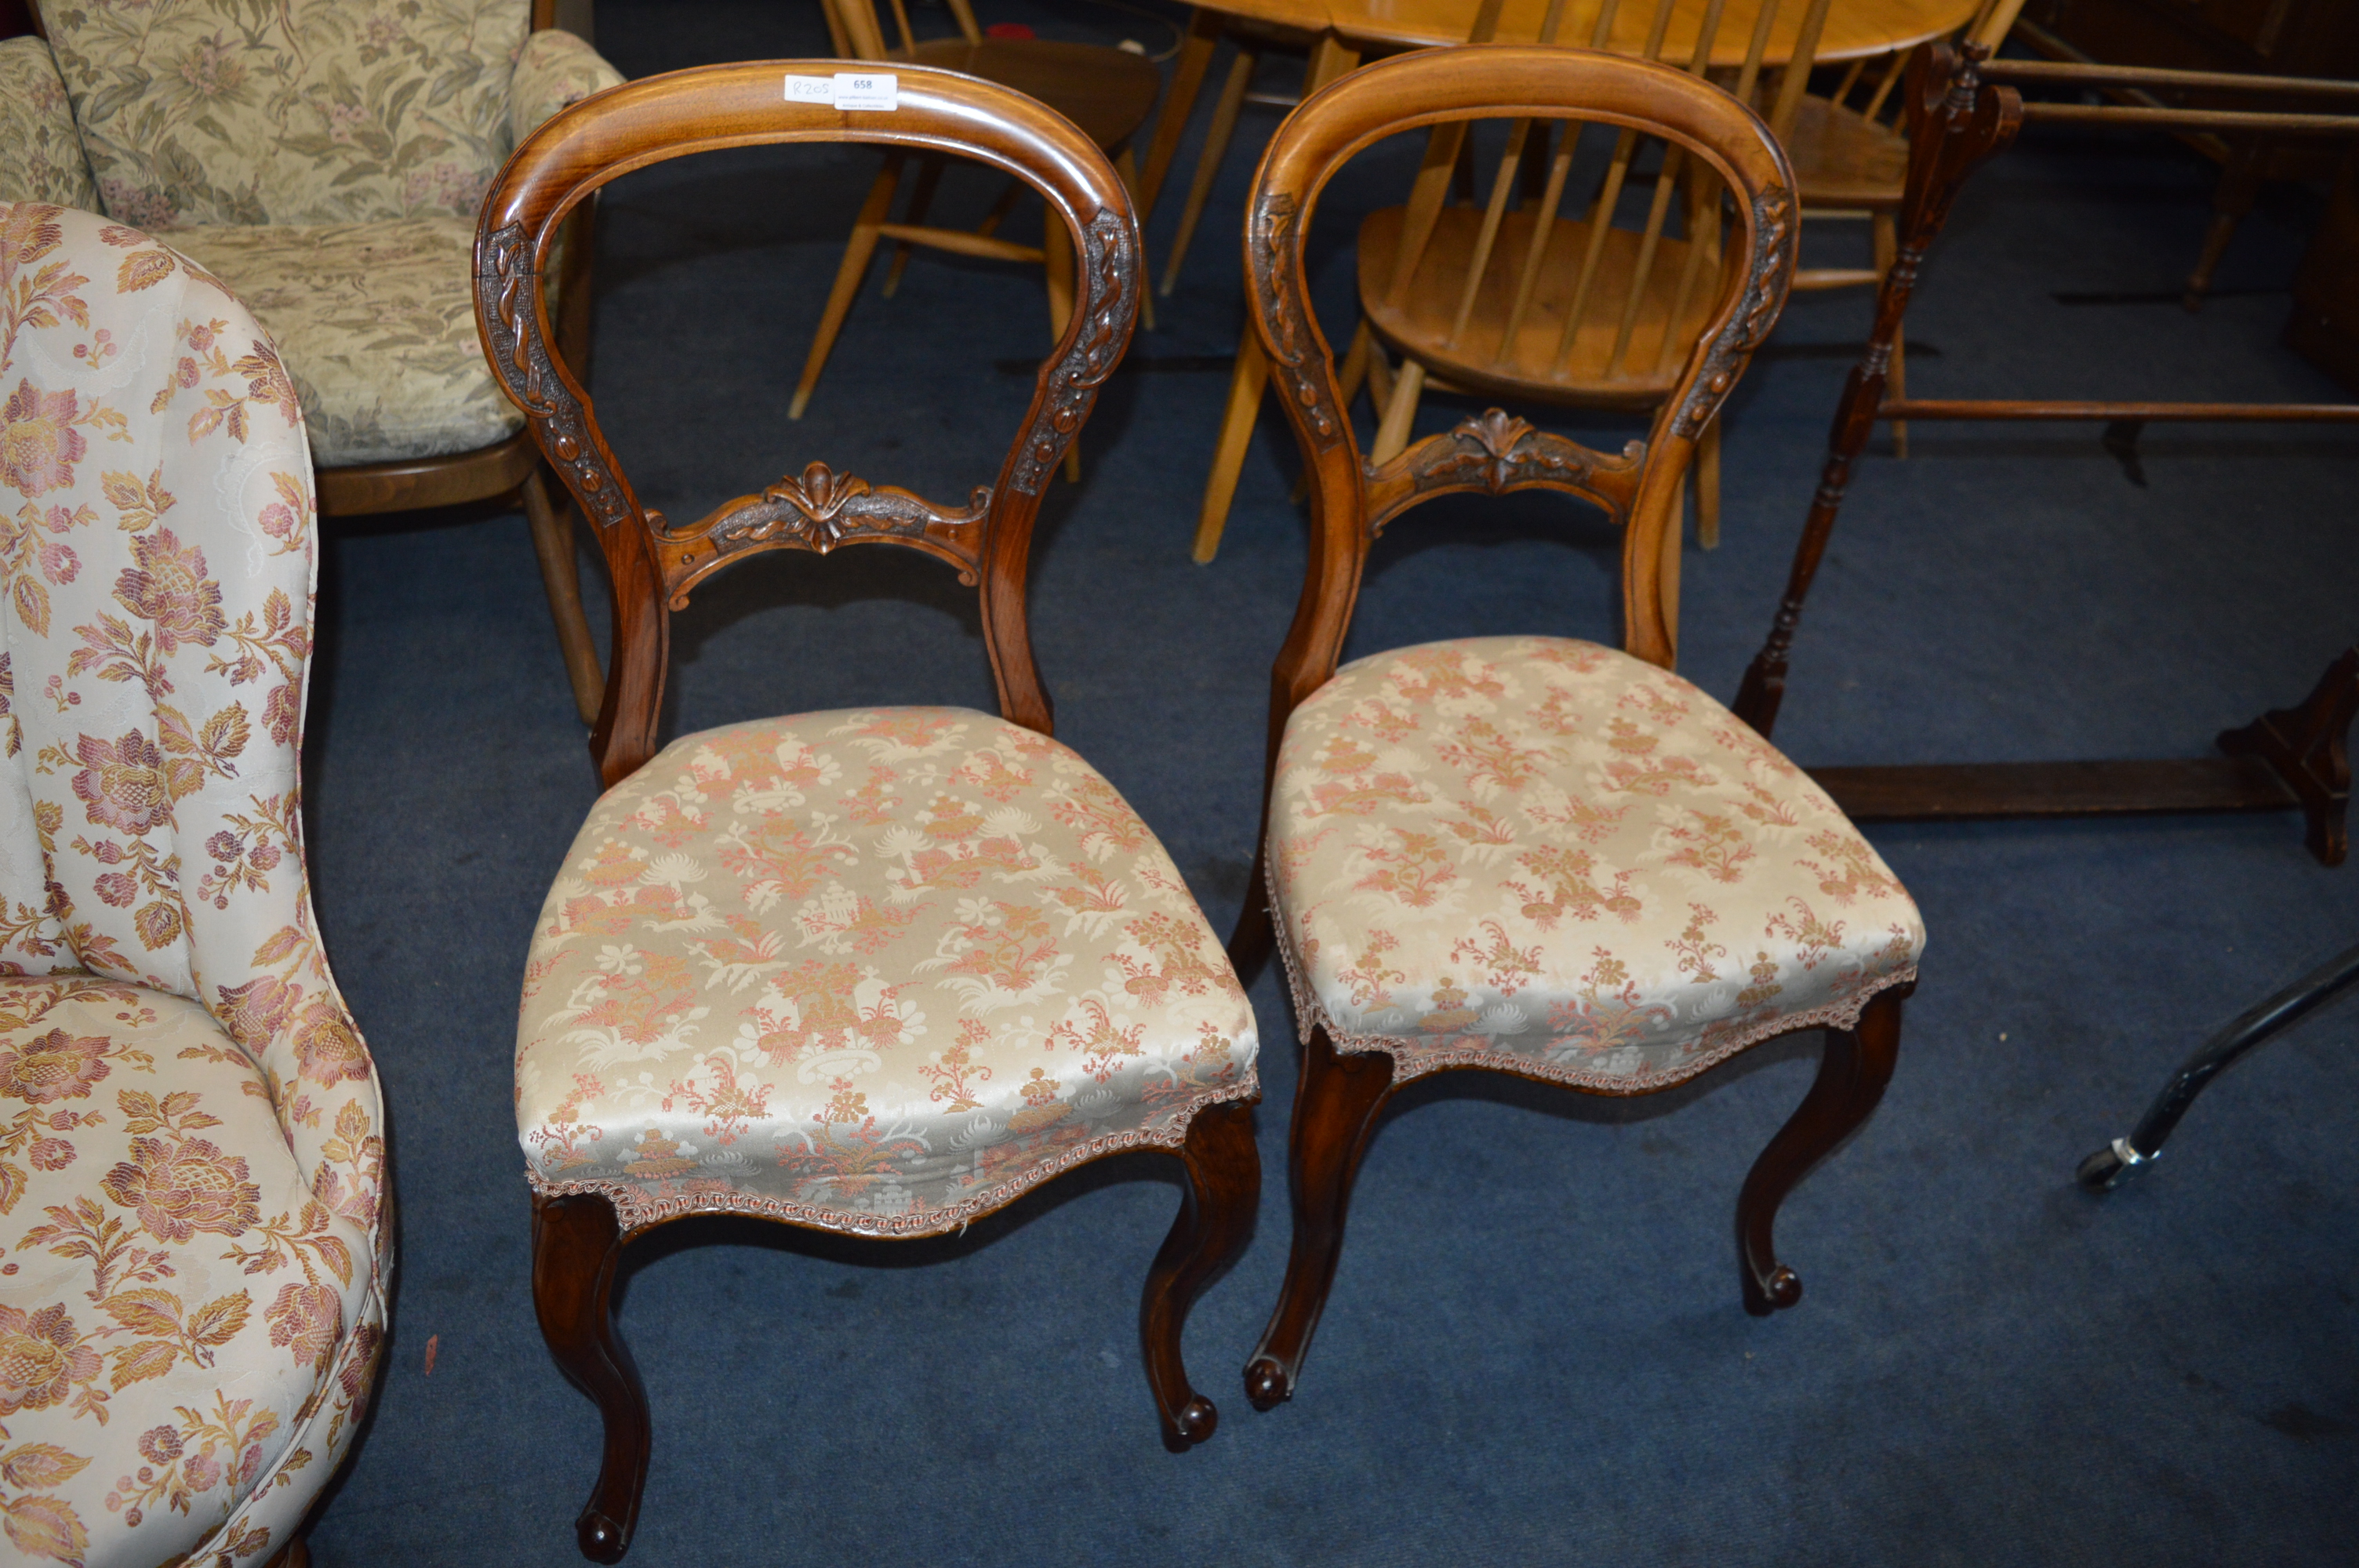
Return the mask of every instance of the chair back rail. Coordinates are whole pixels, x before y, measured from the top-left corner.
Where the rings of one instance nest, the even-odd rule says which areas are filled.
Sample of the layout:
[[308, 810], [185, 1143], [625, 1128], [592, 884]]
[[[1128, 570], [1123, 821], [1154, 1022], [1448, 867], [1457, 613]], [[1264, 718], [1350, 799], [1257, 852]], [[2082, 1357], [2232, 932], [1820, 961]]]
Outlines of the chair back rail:
[[[1298, 611], [1273, 675], [1272, 755], [1292, 708], [1333, 675], [1374, 534], [1406, 507], [1452, 491], [1502, 492], [1541, 484], [1585, 495], [1623, 524], [1624, 642], [1628, 652], [1668, 668], [1675, 657], [1660, 557], [1695, 442], [1781, 310], [1795, 265], [1796, 226], [1791, 169], [1767, 124], [1735, 98], [1690, 73], [1658, 62], [1560, 47], [1482, 44], [1399, 57], [1339, 80], [1297, 109], [1267, 148], [1253, 189], [1245, 246], [1250, 309], [1310, 477], [1311, 551]], [[1415, 444], [1383, 463], [1364, 463], [1347, 416], [1329, 344], [1307, 308], [1302, 250], [1321, 190], [1351, 157], [1377, 140], [1422, 126], [1462, 126], [1476, 119], [1594, 123], [1615, 128], [1624, 138], [1658, 137], [1734, 195], [1728, 265], [1716, 306], [1686, 346], [1683, 367], [1658, 407], [1647, 441], [1612, 458], [1494, 412]]]
[[[984, 632], [1004, 717], [1046, 735], [1053, 712], [1031, 651], [1025, 599], [1029, 537], [1042, 491], [1129, 341], [1137, 300], [1139, 245], [1131, 203], [1111, 163], [1080, 130], [1031, 98], [976, 78], [917, 66], [898, 69], [897, 109], [873, 114], [783, 99], [785, 76], [831, 74], [839, 61], [777, 61], [708, 66], [627, 82], [570, 106], [521, 145], [484, 199], [475, 248], [476, 317], [495, 371], [594, 528], [613, 580], [614, 629], [604, 703], [591, 738], [591, 752], [609, 786], [652, 756], [669, 652], [669, 617], [701, 582], [740, 558], [781, 548], [825, 553], [844, 543], [898, 543], [950, 562], [981, 595]], [[672, 158], [734, 146], [848, 141], [969, 157], [1013, 176], [1037, 190], [1072, 238], [1083, 298], [1039, 372], [1031, 403], [993, 486], [974, 488], [964, 505], [938, 505], [891, 485], [874, 485], [818, 462], [681, 527], [643, 506], [598, 425], [590, 398], [553, 347], [544, 276], [560, 223], [571, 209], [619, 175]]]

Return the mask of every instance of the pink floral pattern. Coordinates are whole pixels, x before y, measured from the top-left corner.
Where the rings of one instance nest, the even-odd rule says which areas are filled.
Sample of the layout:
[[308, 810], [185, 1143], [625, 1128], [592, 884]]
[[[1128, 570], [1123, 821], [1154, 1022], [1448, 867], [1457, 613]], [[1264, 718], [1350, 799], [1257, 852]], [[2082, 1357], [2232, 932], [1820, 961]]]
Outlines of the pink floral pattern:
[[1302, 1031], [1323, 1025], [1341, 1049], [1389, 1051], [1404, 1078], [1448, 1065], [1483, 1065], [1614, 1093], [1673, 1085], [1757, 1041], [1809, 1024], [1850, 1025], [1875, 992], [1913, 979], [1925, 939], [1919, 912], [1883, 860], [1813, 782], [1715, 701], [1677, 676], [1620, 652], [1578, 641], [1492, 636], [1396, 650], [1348, 664], [1290, 715], [1275, 774], [1268, 859], [1274, 910]]
[[297, 733], [309, 648], [314, 506], [300, 413], [275, 350], [255, 319], [205, 271], [141, 233], [84, 211], [0, 203], [0, 1525], [18, 1560], [71, 1563], [260, 1563], [281, 1549], [350, 1444], [380, 1349], [391, 1258], [383, 1206], [382, 1109], [366, 1051], [332, 979], [313, 923], [297, 823]]
[[603, 1192], [633, 1227], [694, 1208], [749, 1212], [863, 1233], [912, 1235], [952, 1228], [1074, 1163], [1130, 1144], [1178, 1145], [1198, 1108], [1257, 1094], [1254, 1018], [1223, 951], [1165, 852], [1112, 785], [1064, 745], [972, 709], [905, 708], [801, 715], [683, 737], [599, 801], [549, 894], [528, 961], [516, 1056], [519, 1134], [537, 1190]]

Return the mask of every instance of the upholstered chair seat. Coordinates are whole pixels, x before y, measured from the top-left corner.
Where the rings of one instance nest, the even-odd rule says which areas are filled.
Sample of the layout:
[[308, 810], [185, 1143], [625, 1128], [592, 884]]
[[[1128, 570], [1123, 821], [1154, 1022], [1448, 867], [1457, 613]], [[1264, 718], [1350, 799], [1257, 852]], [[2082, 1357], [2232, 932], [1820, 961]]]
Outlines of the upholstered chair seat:
[[694, 1209], [732, 1210], [869, 1234], [932, 1233], [994, 1208], [1066, 1167], [1130, 1145], [1179, 1148], [1199, 1109], [1256, 1094], [1254, 1019], [1230, 967], [1168, 855], [1112, 785], [1075, 752], [1049, 737], [978, 711], [943, 707], [813, 712], [680, 738], [600, 799], [549, 895], [528, 962], [517, 1046], [518, 1127], [537, 1191], [603, 1193], [634, 1227]]
[[313, 919], [300, 830], [297, 758], [310, 647], [316, 515], [300, 409], [268, 334], [214, 278], [145, 234], [80, 210], [0, 202], [0, 295], [10, 306], [0, 364], [0, 501], [9, 514], [0, 631], [0, 1522], [16, 1561], [127, 1568], [167, 1563], [250, 1568], [288, 1563], [304, 1517], [352, 1444], [383, 1342], [393, 1250], [384, 1191], [383, 1110], [370, 1056], [331, 974]]
[[1914, 903], [1873, 849], [1815, 784], [1713, 699], [1674, 673], [1614, 649], [1565, 638], [1479, 637], [1397, 649], [1347, 664], [1288, 716], [1273, 785], [1267, 871], [1303, 1038], [1322, 1025], [1340, 1050], [1389, 1053], [1397, 1082], [1442, 1066], [1487, 1065], [1614, 1093], [1661, 1089], [1767, 1037], [1810, 1026], [1851, 1027], [1874, 993], [1913, 979], [1925, 934]]

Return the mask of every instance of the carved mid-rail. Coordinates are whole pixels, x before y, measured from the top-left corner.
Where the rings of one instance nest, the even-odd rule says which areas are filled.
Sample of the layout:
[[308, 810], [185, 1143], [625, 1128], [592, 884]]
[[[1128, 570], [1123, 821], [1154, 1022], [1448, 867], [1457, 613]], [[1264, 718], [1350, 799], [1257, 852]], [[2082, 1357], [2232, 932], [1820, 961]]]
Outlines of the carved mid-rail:
[[836, 471], [816, 460], [797, 475], [783, 477], [758, 494], [734, 498], [688, 528], [672, 529], [658, 512], [648, 514], [672, 611], [684, 610], [695, 585], [736, 557], [771, 550], [798, 549], [826, 555], [840, 545], [865, 542], [895, 543], [917, 548], [953, 565], [966, 586], [976, 585], [983, 528], [993, 495], [989, 487], [975, 487], [964, 510], [945, 511], [908, 491]]
[[1478, 490], [1494, 494], [1531, 488], [1548, 488], [1579, 495], [1605, 510], [1617, 525], [1625, 524], [1636, 493], [1646, 443], [1632, 439], [1619, 456], [1608, 456], [1496, 409], [1467, 417], [1451, 430], [1419, 440], [1382, 465], [1364, 464], [1370, 537], [1374, 537], [1397, 515], [1433, 495]]

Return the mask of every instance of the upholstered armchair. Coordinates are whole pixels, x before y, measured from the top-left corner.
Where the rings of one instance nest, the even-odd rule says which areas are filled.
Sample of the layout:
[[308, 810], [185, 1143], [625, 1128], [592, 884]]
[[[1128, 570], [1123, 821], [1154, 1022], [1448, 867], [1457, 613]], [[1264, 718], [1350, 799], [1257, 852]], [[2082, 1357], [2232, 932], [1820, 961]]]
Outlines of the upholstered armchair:
[[295, 386], [258, 321], [212, 276], [146, 235], [88, 212], [34, 203], [0, 203], [0, 570], [6, 577], [0, 622], [0, 1520], [13, 1561], [100, 1565], [300, 1563], [300, 1521], [351, 1444], [382, 1346], [391, 1263], [380, 1097], [370, 1057], [331, 976], [312, 917], [298, 814], [298, 741], [310, 644], [315, 533], [310, 460]]
[[[553, 27], [554, 0], [296, 0], [262, 9], [233, 0], [43, 0], [33, 10], [43, 38], [0, 42], [0, 200], [58, 202], [157, 232], [222, 279], [260, 319], [283, 354], [310, 431], [321, 512], [345, 515], [454, 504], [522, 492], [575, 697], [586, 723], [596, 716], [603, 683], [578, 594], [569, 511], [486, 364], [473, 330], [469, 276], [474, 207], [515, 143], [559, 108], [622, 80], [579, 36]], [[587, 349], [589, 237], [585, 212], [570, 232], [558, 312], [571, 344]]]

